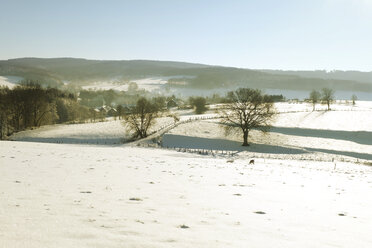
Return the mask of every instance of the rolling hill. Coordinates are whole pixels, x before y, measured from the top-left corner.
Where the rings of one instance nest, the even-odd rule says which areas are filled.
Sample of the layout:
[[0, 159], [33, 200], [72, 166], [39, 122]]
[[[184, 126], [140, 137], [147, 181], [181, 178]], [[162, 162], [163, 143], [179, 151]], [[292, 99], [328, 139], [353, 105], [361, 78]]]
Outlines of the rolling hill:
[[372, 73], [364, 72], [344, 72], [338, 71], [331, 73], [320, 71], [297, 71], [252, 70], [247, 69], [180, 62], [141, 60], [123, 60], [119, 61], [107, 60], [93, 60], [70, 58], [20, 58], [0, 61], [0, 76], [18, 76], [27, 79], [37, 80], [51, 86], [61, 86], [66, 82], [72, 85], [83, 86], [92, 82], [103, 81], [122, 80], [127, 81], [155, 77], [166, 77], [169, 86], [193, 89], [226, 89], [240, 87], [247, 87], [263, 89], [304, 90], [320, 89], [324, 87], [330, 87], [337, 91], [364, 92], [372, 92]]

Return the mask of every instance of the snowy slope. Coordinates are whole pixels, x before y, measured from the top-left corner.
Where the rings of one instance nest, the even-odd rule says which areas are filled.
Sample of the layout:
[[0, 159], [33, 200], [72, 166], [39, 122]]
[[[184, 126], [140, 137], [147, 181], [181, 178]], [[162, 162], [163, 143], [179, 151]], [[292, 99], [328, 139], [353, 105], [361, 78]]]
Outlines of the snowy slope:
[[354, 164], [340, 163], [334, 171], [334, 163], [256, 159], [256, 165], [249, 165], [247, 160], [238, 159], [233, 163], [226, 163], [226, 158], [215, 158], [165, 150], [127, 147], [93, 146], [0, 141], [0, 246], [16, 248], [103, 247], [224, 247], [284, 247], [288, 248], [339, 247], [369, 248], [371, 244], [372, 202], [372, 167]]
[[315, 129], [325, 129], [351, 131], [372, 131], [372, 102], [364, 101], [358, 101], [355, 106], [348, 104], [342, 104], [340, 103], [331, 105], [331, 111], [324, 111], [327, 106], [318, 104], [316, 106], [316, 111], [312, 112], [312, 105], [306, 103], [300, 104], [278, 103], [275, 104], [278, 111], [280, 113], [274, 124], [275, 126], [288, 127], [299, 127]]
[[[33, 130], [22, 131], [11, 136], [11, 140], [37, 142], [58, 143], [81, 144], [93, 144], [106, 145], [119, 144], [130, 138], [131, 136], [126, 127], [121, 120], [115, 120], [109, 117], [106, 121], [102, 122], [77, 124], [63, 124], [43, 126]], [[149, 131], [155, 130], [162, 126], [173, 122], [173, 119], [168, 117], [158, 118], [156, 125]]]
[[[241, 147], [241, 135], [231, 135], [226, 137], [223, 129], [219, 124], [217, 119], [209, 119], [191, 122], [179, 125], [164, 135], [162, 141], [162, 147], [180, 147], [192, 149], [201, 149], [233, 151], [239, 152], [238, 156], [253, 157], [273, 157], [281, 159], [308, 159], [329, 161], [333, 159], [358, 162], [360, 160], [372, 160], [372, 104], [367, 102], [358, 102], [356, 106], [337, 104], [332, 105], [332, 111], [309, 111], [311, 104], [297, 104], [281, 103], [276, 105], [278, 113], [270, 133], [264, 135], [256, 131], [251, 131], [249, 139], [251, 147]], [[55, 125], [42, 127], [38, 129], [21, 132], [12, 136], [12, 140], [42, 142], [89, 144], [119, 144], [130, 137], [122, 123], [112, 120], [106, 122], [66, 125]], [[213, 108], [204, 115], [196, 115], [190, 110], [184, 110], [176, 111], [180, 116], [181, 121], [192, 120], [199, 118], [209, 118], [217, 116]], [[151, 130], [157, 130], [161, 127], [173, 123], [173, 119], [168, 117], [159, 119], [157, 125]], [[316, 106], [320, 109], [325, 106]]]
[[[371, 109], [369, 103], [359, 104], [350, 111], [345, 109], [351, 106], [334, 105], [335, 112], [305, 112], [310, 106], [305, 104], [293, 105], [291, 112], [284, 102], [278, 105], [279, 114], [272, 132], [266, 136], [253, 131], [250, 138], [251, 146], [247, 148], [241, 146], [240, 136], [225, 136], [216, 119], [196, 120], [179, 125], [163, 136], [163, 145], [193, 148], [239, 151], [233, 158], [219, 154], [213, 156], [177, 152], [173, 150], [135, 147], [131, 144], [119, 145], [120, 139], [128, 136], [124, 126], [117, 120], [95, 123], [45, 126], [39, 129], [24, 131], [11, 137], [17, 140], [34, 142], [0, 141], [0, 247], [56, 248], [73, 247], [211, 247], [215, 248], [236, 247], [283, 247], [287, 248], [338, 247], [370, 248], [372, 241], [371, 231], [372, 215], [372, 167], [356, 163], [347, 163], [341, 161], [370, 162], [372, 152], [371, 135]], [[180, 111], [182, 120], [216, 116], [212, 111], [203, 116], [196, 116], [190, 111]], [[173, 120], [169, 118], [162, 118], [154, 129], [169, 125]], [[255, 159], [255, 164], [248, 164], [251, 159]]]

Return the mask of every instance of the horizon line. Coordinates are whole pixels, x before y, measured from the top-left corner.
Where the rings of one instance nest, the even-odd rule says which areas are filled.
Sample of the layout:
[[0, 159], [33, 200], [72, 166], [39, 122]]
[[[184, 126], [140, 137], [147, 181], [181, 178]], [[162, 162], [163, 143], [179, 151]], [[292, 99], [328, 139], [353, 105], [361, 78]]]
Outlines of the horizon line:
[[161, 62], [165, 62], [182, 63], [199, 65], [213, 67], [217, 67], [232, 68], [248, 70], [265, 71], [265, 70], [278, 71], [287, 71], [300, 72], [302, 71], [307, 72], [311, 72], [320, 71], [328, 73], [335, 72], [353, 72], [372, 73], [372, 70], [368, 71], [356, 69], [326, 69], [322, 68], [314, 69], [300, 69], [266, 68], [258, 68], [250, 67], [252, 68], [227, 65], [223, 65], [209, 64], [200, 62], [182, 61], [171, 60], [149, 59], [144, 58], [128, 59], [107, 59], [89, 58], [65, 56], [59, 57], [43, 57], [27, 56], [25, 57], [15, 57], [4, 59], [0, 59], [0, 61], [8, 61], [20, 59], [72, 59], [92, 61], [110, 61], [115, 62], [128, 61], [142, 61]]

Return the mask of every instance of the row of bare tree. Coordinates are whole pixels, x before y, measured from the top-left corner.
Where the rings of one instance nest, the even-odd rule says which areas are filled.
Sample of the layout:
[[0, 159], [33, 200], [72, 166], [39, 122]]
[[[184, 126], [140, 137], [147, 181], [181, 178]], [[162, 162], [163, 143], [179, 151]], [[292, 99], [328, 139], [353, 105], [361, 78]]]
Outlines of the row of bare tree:
[[[317, 103], [322, 103], [327, 105], [327, 109], [328, 111], [331, 110], [330, 106], [331, 104], [334, 100], [334, 90], [333, 90], [329, 88], [324, 88], [320, 90], [322, 91], [313, 90], [310, 92], [309, 99], [310, 101], [313, 105], [313, 112], [315, 109], [315, 107]], [[355, 105], [356, 100], [358, 99], [356, 95], [354, 93], [351, 97], [352, 104]]]
[[35, 82], [28, 82], [11, 89], [4, 87], [0, 87], [0, 139], [3, 139], [15, 132], [43, 125], [58, 123], [75, 120], [81, 118], [89, 118], [89, 113], [88, 108], [80, 106], [77, 101], [76, 96], [54, 88], [43, 88]]
[[[223, 104], [220, 108], [219, 113], [222, 120], [220, 125], [225, 128], [227, 134], [234, 132], [240, 132], [243, 137], [243, 146], [249, 146], [248, 139], [249, 132], [253, 129], [257, 129], [265, 132], [269, 130], [272, 118], [275, 114], [273, 100], [270, 96], [263, 94], [260, 90], [256, 90], [247, 88], [241, 88], [227, 94], [228, 103]], [[161, 110], [154, 100], [149, 100], [145, 98], [141, 98], [137, 102], [124, 116], [124, 120], [127, 125], [130, 132], [132, 132], [134, 139], [139, 138], [144, 138], [148, 136], [149, 130], [155, 123], [157, 118], [161, 115]], [[200, 104], [204, 109], [205, 102], [198, 98], [193, 99], [197, 110]]]
[[317, 103], [322, 102], [326, 104], [327, 104], [327, 109], [330, 110], [330, 105], [334, 98], [334, 92], [332, 89], [328, 88], [323, 88], [320, 92], [316, 90], [312, 90], [310, 93], [309, 98], [313, 105], [313, 110], [315, 110], [315, 107]]

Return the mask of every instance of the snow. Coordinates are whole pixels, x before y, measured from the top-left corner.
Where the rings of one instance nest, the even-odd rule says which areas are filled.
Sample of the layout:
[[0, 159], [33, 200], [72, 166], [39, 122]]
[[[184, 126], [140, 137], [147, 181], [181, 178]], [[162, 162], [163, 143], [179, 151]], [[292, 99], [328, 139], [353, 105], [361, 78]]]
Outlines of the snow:
[[275, 123], [275, 126], [286, 127], [298, 127], [314, 129], [328, 129], [333, 130], [356, 131], [372, 131], [372, 126], [369, 124], [372, 123], [372, 102], [364, 101], [358, 101], [355, 106], [338, 103], [331, 105], [331, 111], [324, 111], [327, 107], [323, 105], [316, 104], [316, 111], [312, 112], [312, 104], [299, 104], [277, 103], [276, 107], [279, 113], [281, 113]]
[[[2, 247], [123, 247], [222, 247], [349, 247], [370, 247], [372, 240], [370, 229], [372, 220], [371, 207], [372, 168], [355, 164], [341, 163], [334, 169], [333, 163], [258, 159], [251, 165], [244, 159], [237, 159], [232, 163], [226, 163], [226, 158], [203, 156], [159, 149], [103, 146], [93, 146], [1, 141], [0, 146], [0, 197], [0, 238]], [[189, 227], [184, 230], [181, 225]]]
[[[371, 112], [372, 103], [358, 101], [356, 106], [341, 104], [332, 105], [333, 111], [311, 111], [311, 104], [277, 103], [278, 115], [272, 131], [265, 136], [253, 130], [250, 137], [251, 147], [241, 147], [241, 137], [237, 135], [225, 136], [216, 119], [205, 119], [217, 116], [212, 110], [204, 115], [195, 116], [191, 110], [179, 111], [183, 123], [163, 135], [162, 145], [185, 147], [191, 149], [212, 149], [238, 152], [232, 158], [225, 154], [203, 155], [166, 149], [137, 147], [132, 144], [117, 144], [128, 135], [120, 121], [111, 119], [105, 122], [46, 126], [38, 129], [21, 132], [11, 137], [14, 141], [0, 141], [0, 247], [59, 247], [253, 247], [340, 247], [370, 247], [372, 242], [370, 233], [372, 220], [372, 166], [366, 166], [372, 162]], [[172, 124], [173, 118], [161, 118], [154, 130]], [[248, 164], [254, 158], [254, 164]]]
[[23, 78], [15, 76], [0, 76], [0, 86], [4, 86], [10, 88], [10, 89], [16, 86], [18, 82], [22, 81], [23, 79]]
[[[166, 133], [162, 139], [162, 146], [167, 147], [175, 147], [191, 149], [203, 149], [223, 151], [233, 151], [238, 152], [238, 156], [246, 157], [253, 156], [288, 159], [331, 160], [347, 160], [357, 162], [361, 160], [372, 160], [372, 120], [372, 113], [371, 104], [363, 103], [353, 107], [338, 104], [332, 105], [333, 111], [316, 111], [312, 112], [308, 110], [309, 104], [292, 104], [284, 103], [276, 104], [278, 113], [270, 133], [264, 134], [254, 130], [250, 134], [249, 140], [251, 144], [249, 147], [241, 147], [242, 139], [241, 134], [225, 136], [224, 131], [218, 120], [203, 120], [180, 125]], [[214, 114], [206, 114], [210, 116]]]
[[[43, 126], [37, 129], [18, 132], [11, 136], [11, 140], [36, 142], [57, 143], [80, 144], [90, 144], [107, 145], [120, 144], [131, 138], [131, 134], [128, 131], [122, 120], [114, 120], [113, 118], [109, 118], [102, 122], [74, 124], [63, 124]], [[158, 119], [154, 127], [150, 131], [156, 130], [162, 126], [167, 125], [173, 122], [173, 118], [167, 117], [163, 117]]]
[[110, 80], [106, 81], [101, 81], [93, 82], [88, 85], [83, 86], [82, 88], [86, 90], [109, 90], [111, 89], [119, 91], [127, 91], [128, 89], [129, 83], [133, 82], [137, 84], [139, 89], [143, 89], [151, 92], [164, 90], [164, 86], [167, 84], [169, 79], [191, 77], [189, 76], [185, 76], [177, 75], [179, 76], [161, 77], [151, 77], [145, 78], [135, 79], [128, 81], [121, 81], [117, 79]]
[[24, 131], [17, 133], [12, 136], [12, 140], [37, 142], [58, 143], [71, 143], [69, 144], [80, 143], [120, 144], [122, 139], [129, 138], [125, 128], [120, 121], [109, 120], [109, 121], [93, 123], [73, 124], [63, 124], [43, 126], [37, 129]]
[[148, 78], [135, 80], [131, 80], [131, 82], [135, 82], [138, 85], [139, 89], [144, 89], [149, 91], [153, 91], [160, 90], [162, 87], [163, 86], [168, 83], [168, 79], [172, 78], [170, 77], [151, 77], [153, 78]]
[[95, 91], [102, 90], [109, 90], [126, 91], [128, 90], [128, 82], [120, 80], [116, 78], [115, 78], [111, 80], [101, 81], [97, 81], [91, 82], [87, 85], [82, 86], [82, 89], [87, 90], [97, 90]]

